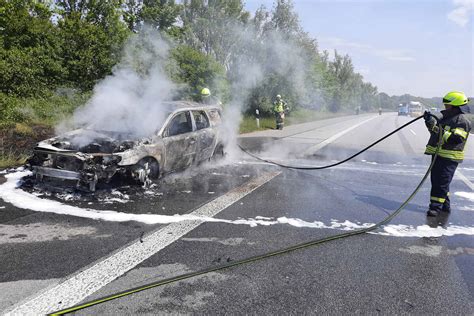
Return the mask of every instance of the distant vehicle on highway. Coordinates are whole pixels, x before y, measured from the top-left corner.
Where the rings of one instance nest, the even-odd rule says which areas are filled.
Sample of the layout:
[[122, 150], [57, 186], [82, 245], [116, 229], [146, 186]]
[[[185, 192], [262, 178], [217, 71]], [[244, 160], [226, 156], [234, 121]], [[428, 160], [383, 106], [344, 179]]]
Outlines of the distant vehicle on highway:
[[408, 110], [410, 118], [411, 117], [417, 117], [423, 115], [424, 109], [423, 105], [419, 102], [414, 101], [410, 101], [408, 105]]
[[186, 168], [201, 161], [205, 161], [216, 155], [224, 155], [224, 146], [220, 131], [222, 108], [217, 105], [206, 105], [183, 101], [167, 102], [163, 106], [167, 114], [164, 121], [157, 123], [155, 134], [145, 138], [137, 138], [122, 132], [100, 130], [100, 127], [90, 127], [76, 130], [38, 143], [34, 150], [34, 154], [29, 160], [29, 165], [37, 179], [41, 181], [45, 177], [71, 181], [75, 182], [77, 188], [85, 188], [94, 192], [99, 181], [108, 182], [115, 174], [122, 174], [144, 184], [169, 172]]
[[405, 104], [400, 104], [398, 110], [398, 116], [407, 116], [409, 112], [408, 110], [408, 106]]

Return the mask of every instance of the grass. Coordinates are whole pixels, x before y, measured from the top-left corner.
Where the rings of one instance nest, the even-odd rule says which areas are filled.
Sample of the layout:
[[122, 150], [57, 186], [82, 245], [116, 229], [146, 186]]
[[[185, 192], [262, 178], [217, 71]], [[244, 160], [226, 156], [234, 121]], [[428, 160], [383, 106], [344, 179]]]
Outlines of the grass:
[[257, 123], [255, 117], [253, 116], [245, 115], [242, 119], [239, 129], [239, 133], [246, 133], [254, 131], [258, 131], [270, 129], [275, 129], [276, 125], [274, 117], [261, 117], [259, 121], [260, 121], [260, 127], [257, 127]]
[[52, 93], [48, 96], [42, 97], [19, 98], [7, 95], [0, 92], [0, 169], [11, 167], [23, 164], [31, 153], [35, 143], [41, 140], [51, 137], [53, 133], [55, 125], [63, 119], [70, 116], [77, 107], [85, 103], [89, 97], [91, 93], [81, 93], [76, 91], [63, 89], [62, 91]]
[[10, 168], [13, 167], [20, 166], [25, 164], [27, 159], [28, 159], [28, 155], [20, 154], [13, 152], [6, 152], [0, 151], [0, 169]]
[[[318, 111], [306, 109], [297, 109], [286, 116], [285, 121], [286, 126], [294, 124], [298, 124], [313, 121], [321, 120], [339, 116], [347, 115], [347, 113], [339, 112], [341, 113], [334, 113], [322, 111]], [[255, 131], [259, 131], [276, 128], [275, 117], [260, 117], [260, 128], [257, 127], [256, 120], [254, 116], [250, 115], [245, 115], [242, 120], [239, 130], [240, 133], [246, 133]]]

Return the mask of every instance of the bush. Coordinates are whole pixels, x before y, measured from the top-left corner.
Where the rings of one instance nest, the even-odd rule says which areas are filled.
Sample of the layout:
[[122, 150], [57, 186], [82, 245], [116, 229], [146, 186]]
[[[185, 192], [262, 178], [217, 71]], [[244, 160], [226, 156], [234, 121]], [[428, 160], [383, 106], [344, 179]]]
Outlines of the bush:
[[32, 98], [16, 98], [0, 93], [0, 124], [15, 123], [43, 123], [49, 125], [53, 125], [65, 117], [71, 114], [79, 106], [86, 102], [90, 95], [87, 93], [78, 93], [72, 90], [64, 90], [64, 89], [46, 97]]

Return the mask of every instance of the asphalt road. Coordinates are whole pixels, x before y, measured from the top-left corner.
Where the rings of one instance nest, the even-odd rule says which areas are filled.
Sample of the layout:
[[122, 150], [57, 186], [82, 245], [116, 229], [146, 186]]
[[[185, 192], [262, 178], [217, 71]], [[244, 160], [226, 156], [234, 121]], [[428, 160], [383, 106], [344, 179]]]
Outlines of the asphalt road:
[[[428, 135], [421, 120], [351, 161], [336, 168], [319, 171], [300, 171], [275, 167], [243, 155], [208, 164], [166, 177], [147, 189], [120, 184], [102, 189], [96, 194], [57, 193], [24, 179], [21, 188], [8, 190], [7, 186], [18, 171], [0, 176], [0, 195], [10, 202], [0, 200], [0, 311], [15, 314], [41, 314], [177, 275], [215, 266], [338, 233], [381, 220], [400, 205], [416, 187], [428, 167], [430, 159], [422, 154]], [[451, 187], [452, 212], [444, 225], [428, 220], [425, 215], [429, 198], [429, 181], [393, 222], [372, 234], [360, 235], [148, 290], [82, 310], [77, 314], [155, 314], [159, 313], [246, 314], [431, 314], [470, 315], [474, 313], [474, 180], [474, 144], [471, 140], [467, 150], [467, 159], [460, 167]], [[242, 145], [263, 157], [290, 164], [323, 165], [346, 157], [411, 119], [388, 113], [381, 116], [373, 114], [337, 118], [244, 135], [238, 140]]]

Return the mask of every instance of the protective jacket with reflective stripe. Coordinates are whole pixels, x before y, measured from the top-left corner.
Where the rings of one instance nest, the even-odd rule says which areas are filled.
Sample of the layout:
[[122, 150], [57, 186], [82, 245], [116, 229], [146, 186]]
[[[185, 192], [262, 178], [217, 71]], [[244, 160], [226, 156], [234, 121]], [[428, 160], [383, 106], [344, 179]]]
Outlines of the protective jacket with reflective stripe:
[[283, 113], [285, 111], [287, 107], [286, 102], [285, 102], [281, 100], [280, 101], [276, 101], [274, 102], [274, 106], [273, 111], [276, 113]]
[[[439, 156], [445, 158], [453, 160], [453, 161], [462, 162], [464, 158], [464, 150], [471, 128], [471, 123], [464, 113], [469, 113], [469, 106], [462, 106], [460, 107], [454, 107], [449, 110], [440, 111], [443, 115], [440, 121], [440, 129], [443, 130], [443, 134], [442, 145], [439, 151]], [[440, 130], [430, 130], [431, 135], [426, 148], [425, 154], [432, 155], [435, 153], [438, 142]]]

